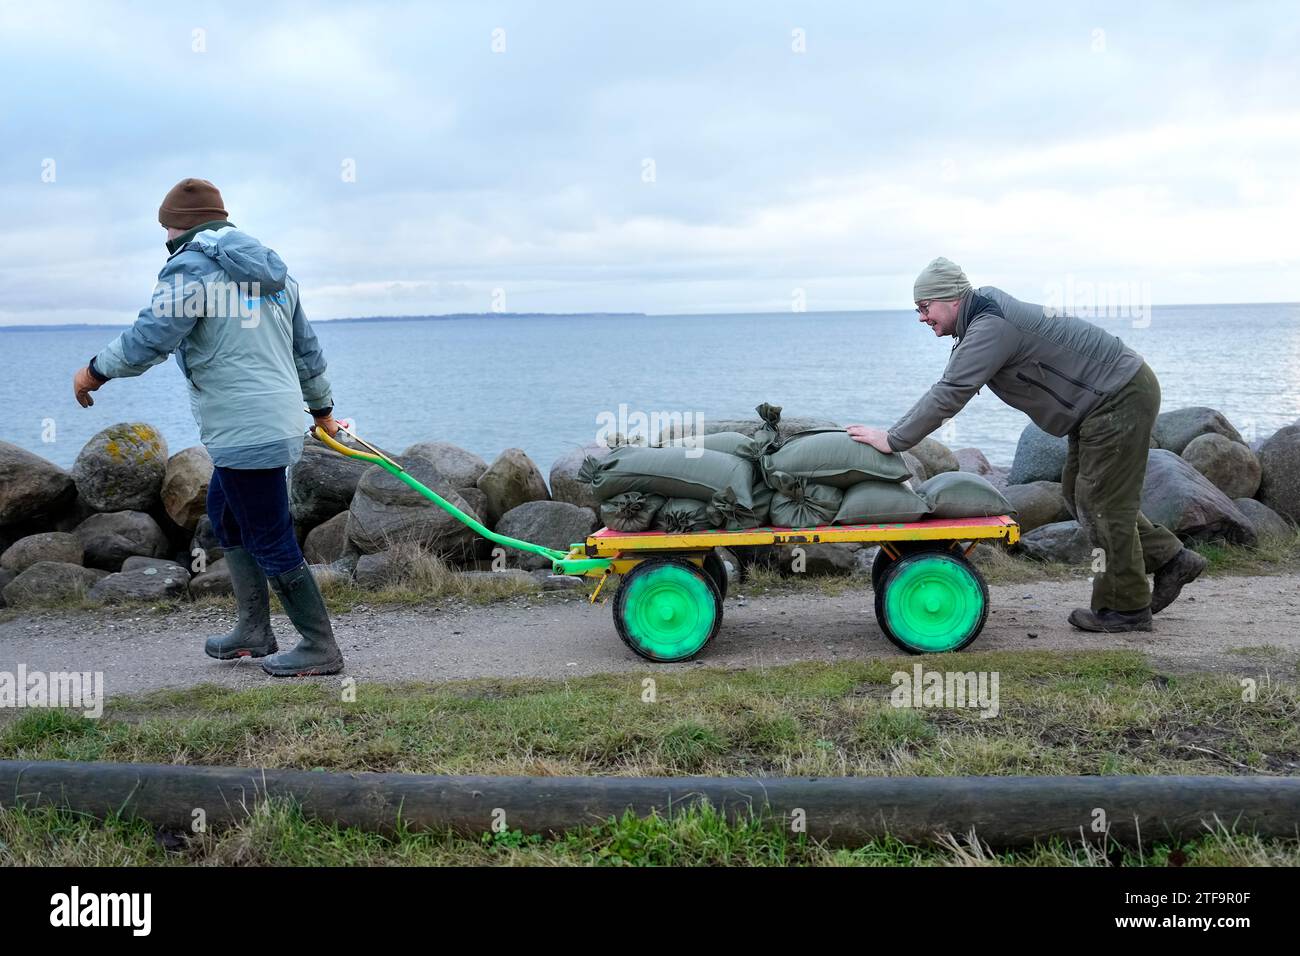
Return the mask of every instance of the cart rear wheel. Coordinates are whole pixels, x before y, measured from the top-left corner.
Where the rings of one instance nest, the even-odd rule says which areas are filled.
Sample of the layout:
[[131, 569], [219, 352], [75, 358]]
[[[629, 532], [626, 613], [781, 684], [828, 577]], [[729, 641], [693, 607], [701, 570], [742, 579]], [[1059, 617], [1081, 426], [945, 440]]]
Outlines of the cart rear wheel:
[[717, 633], [722, 617], [722, 599], [710, 574], [686, 561], [669, 559], [655, 559], [636, 564], [623, 579], [613, 604], [614, 621], [620, 637], [626, 645], [641, 657], [658, 662], [675, 662], [688, 660], [701, 652]]
[[961, 554], [922, 552], [903, 556], [890, 564], [875, 595], [875, 613], [881, 628], [890, 641], [909, 653], [937, 653], [958, 651], [972, 643], [982, 630], [988, 614], [988, 588], [982, 576]]
[[[944, 553], [951, 550], [951, 543], [944, 541], [893, 541], [890, 546], [900, 553], [900, 559], [908, 554], [923, 553]], [[871, 575], [873, 591], [880, 592], [885, 572], [895, 561], [881, 546], [873, 560]]]

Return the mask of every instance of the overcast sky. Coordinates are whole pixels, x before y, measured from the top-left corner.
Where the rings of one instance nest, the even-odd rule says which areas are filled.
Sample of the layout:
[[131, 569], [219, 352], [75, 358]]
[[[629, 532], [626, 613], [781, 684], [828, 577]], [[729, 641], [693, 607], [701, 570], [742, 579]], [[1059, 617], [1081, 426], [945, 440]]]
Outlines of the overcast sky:
[[156, 210], [167, 188], [188, 175], [217, 183], [233, 221], [279, 251], [302, 286], [309, 317], [491, 311], [785, 312], [800, 295], [808, 309], [908, 308], [913, 276], [935, 254], [955, 259], [973, 280], [1037, 302], [1069, 284], [1144, 291], [1156, 303], [1300, 300], [1300, 12], [1293, 3], [1047, 4], [761, 2], [333, 4], [1, 2], [0, 13], [0, 323], [127, 322], [145, 304], [166, 254]]

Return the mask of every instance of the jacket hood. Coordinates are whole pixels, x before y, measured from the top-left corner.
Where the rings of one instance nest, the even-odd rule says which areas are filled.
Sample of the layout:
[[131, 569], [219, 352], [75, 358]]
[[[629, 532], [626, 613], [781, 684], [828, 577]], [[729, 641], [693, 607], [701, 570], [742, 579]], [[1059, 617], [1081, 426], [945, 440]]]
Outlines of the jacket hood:
[[260, 243], [257, 239], [233, 227], [216, 230], [206, 230], [196, 235], [184, 248], [196, 249], [209, 257], [235, 281], [241, 283], [259, 283], [261, 295], [273, 295], [286, 287], [287, 268], [276, 252]]
[[971, 289], [965, 293], [960, 304], [954, 330], [954, 339], [959, 340], [964, 337], [971, 315], [973, 305], [979, 291]]

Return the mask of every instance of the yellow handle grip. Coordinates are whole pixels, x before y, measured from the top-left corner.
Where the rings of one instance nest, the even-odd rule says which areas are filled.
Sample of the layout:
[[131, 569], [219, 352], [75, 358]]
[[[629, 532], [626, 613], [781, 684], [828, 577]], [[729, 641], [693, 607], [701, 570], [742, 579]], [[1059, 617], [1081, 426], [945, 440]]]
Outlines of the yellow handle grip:
[[379, 463], [379, 457], [358, 451], [342, 444], [325, 432], [321, 426], [317, 425], [312, 430], [315, 437], [335, 451], [348, 457], [364, 460], [373, 463]]

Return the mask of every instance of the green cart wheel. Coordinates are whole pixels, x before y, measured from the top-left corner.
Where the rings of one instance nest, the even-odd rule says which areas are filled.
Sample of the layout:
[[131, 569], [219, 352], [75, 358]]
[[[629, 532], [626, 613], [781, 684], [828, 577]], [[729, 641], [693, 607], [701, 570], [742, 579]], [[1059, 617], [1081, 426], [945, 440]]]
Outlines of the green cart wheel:
[[988, 587], [981, 574], [963, 556], [951, 553], [923, 552], [903, 556], [890, 564], [875, 595], [875, 613], [881, 628], [890, 641], [909, 653], [941, 653], [961, 650], [975, 640], [983, 628], [988, 612]]
[[612, 606], [615, 625], [622, 641], [642, 658], [657, 662], [676, 662], [688, 660], [700, 653], [716, 635], [722, 619], [722, 600], [717, 587], [707, 572], [685, 561], [672, 559], [656, 559], [639, 563], [624, 577]]
[[[933, 552], [942, 553], [951, 550], [951, 542], [943, 541], [893, 541], [890, 546], [900, 553], [900, 558], [909, 554], [925, 552]], [[873, 591], [877, 592], [881, 590], [884, 575], [888, 569], [895, 561], [883, 548], [878, 549], [872, 564], [871, 577]]]

